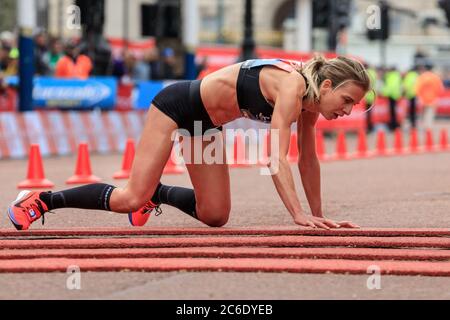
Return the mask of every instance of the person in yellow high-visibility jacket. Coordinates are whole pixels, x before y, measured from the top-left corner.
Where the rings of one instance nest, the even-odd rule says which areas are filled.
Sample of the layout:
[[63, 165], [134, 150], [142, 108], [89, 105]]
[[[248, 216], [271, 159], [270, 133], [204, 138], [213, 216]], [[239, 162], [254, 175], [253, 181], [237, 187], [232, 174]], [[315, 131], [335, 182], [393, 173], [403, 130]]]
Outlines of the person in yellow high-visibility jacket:
[[384, 76], [385, 81], [382, 94], [389, 99], [390, 119], [389, 124], [389, 128], [392, 132], [399, 127], [399, 123], [397, 119], [397, 115], [396, 111], [398, 102], [402, 96], [402, 77], [399, 71], [395, 68], [391, 68], [390, 70], [386, 72], [385, 77]]
[[408, 71], [403, 80], [403, 86], [404, 94], [405, 98], [409, 101], [409, 118], [412, 129], [417, 127], [417, 101], [416, 85], [419, 75], [417, 71], [417, 67], [415, 67]]

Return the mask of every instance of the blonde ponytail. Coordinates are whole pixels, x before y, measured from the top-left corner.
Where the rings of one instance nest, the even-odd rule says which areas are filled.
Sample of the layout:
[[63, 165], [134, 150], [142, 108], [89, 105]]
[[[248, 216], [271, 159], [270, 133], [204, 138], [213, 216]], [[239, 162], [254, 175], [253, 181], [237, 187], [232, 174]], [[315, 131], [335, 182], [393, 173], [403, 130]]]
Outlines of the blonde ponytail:
[[358, 85], [367, 92], [371, 87], [371, 80], [364, 66], [359, 62], [353, 59], [341, 56], [334, 59], [328, 60], [321, 55], [317, 55], [298, 70], [306, 78], [308, 82], [307, 90], [305, 94], [307, 100], [314, 102], [320, 102], [320, 87], [325, 80], [327, 79], [331, 80], [333, 89], [336, 89], [348, 82], [352, 82]]

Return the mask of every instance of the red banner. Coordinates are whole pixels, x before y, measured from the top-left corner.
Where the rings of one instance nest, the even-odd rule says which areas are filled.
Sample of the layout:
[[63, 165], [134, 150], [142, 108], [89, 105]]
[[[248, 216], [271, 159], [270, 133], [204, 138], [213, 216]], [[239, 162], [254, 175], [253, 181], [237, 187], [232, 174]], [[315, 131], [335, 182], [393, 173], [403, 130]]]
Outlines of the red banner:
[[17, 92], [16, 90], [11, 88], [7, 88], [5, 92], [0, 92], [0, 112], [11, 112], [16, 110], [17, 106]]
[[115, 110], [120, 111], [131, 111], [133, 108], [133, 102], [132, 95], [134, 87], [132, 84], [119, 84], [118, 89], [118, 93], [117, 104]]
[[437, 114], [440, 115], [445, 115], [450, 116], [450, 89], [447, 89], [439, 100], [437, 107]]
[[[145, 52], [155, 47], [156, 43], [155, 39], [151, 38], [151, 39], [140, 41], [128, 41], [126, 45], [127, 49], [134, 54], [136, 58], [140, 59], [144, 56]], [[125, 48], [125, 40], [118, 38], [109, 38], [108, 40], [112, 48], [113, 56], [121, 56]]]
[[[205, 58], [207, 58], [207, 67], [216, 70], [229, 65], [236, 63], [240, 54], [241, 49], [237, 47], [216, 47], [210, 46], [208, 47], [199, 47], [197, 50], [196, 57], [200, 63]], [[262, 59], [276, 58], [289, 60], [302, 61], [307, 61], [313, 57], [313, 53], [306, 53], [290, 51], [286, 51], [282, 49], [272, 48], [257, 48], [257, 56]], [[325, 58], [333, 58], [337, 55], [333, 53], [324, 53]]]

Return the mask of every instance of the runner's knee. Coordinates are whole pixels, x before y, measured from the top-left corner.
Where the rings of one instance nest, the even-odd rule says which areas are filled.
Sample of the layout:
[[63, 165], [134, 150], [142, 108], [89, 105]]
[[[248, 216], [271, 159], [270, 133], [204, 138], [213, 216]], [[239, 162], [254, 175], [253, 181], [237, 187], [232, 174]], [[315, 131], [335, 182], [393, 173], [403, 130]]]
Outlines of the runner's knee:
[[197, 206], [198, 210], [197, 215], [200, 221], [211, 227], [218, 228], [222, 227], [228, 223], [230, 213], [231, 209], [231, 204], [214, 204], [208, 203], [210, 204], [205, 204]]
[[227, 217], [209, 217], [203, 220], [203, 224], [204, 223], [210, 227], [215, 228], [220, 228], [224, 226], [228, 223], [229, 217], [230, 216], [225, 216]]

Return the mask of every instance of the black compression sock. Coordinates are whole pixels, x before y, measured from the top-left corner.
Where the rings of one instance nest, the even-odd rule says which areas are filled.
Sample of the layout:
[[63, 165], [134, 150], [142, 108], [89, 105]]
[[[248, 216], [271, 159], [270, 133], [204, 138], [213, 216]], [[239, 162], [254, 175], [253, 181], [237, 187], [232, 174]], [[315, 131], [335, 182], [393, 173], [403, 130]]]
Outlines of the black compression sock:
[[109, 202], [112, 193], [115, 188], [114, 186], [103, 184], [92, 184], [72, 189], [54, 193], [41, 193], [40, 198], [48, 207], [49, 211], [62, 208], [72, 208], [94, 210], [111, 211]]
[[198, 220], [196, 209], [196, 200], [194, 190], [180, 187], [172, 187], [166, 186], [159, 184], [153, 197], [152, 202], [156, 204], [165, 204], [177, 208], [192, 217]]

